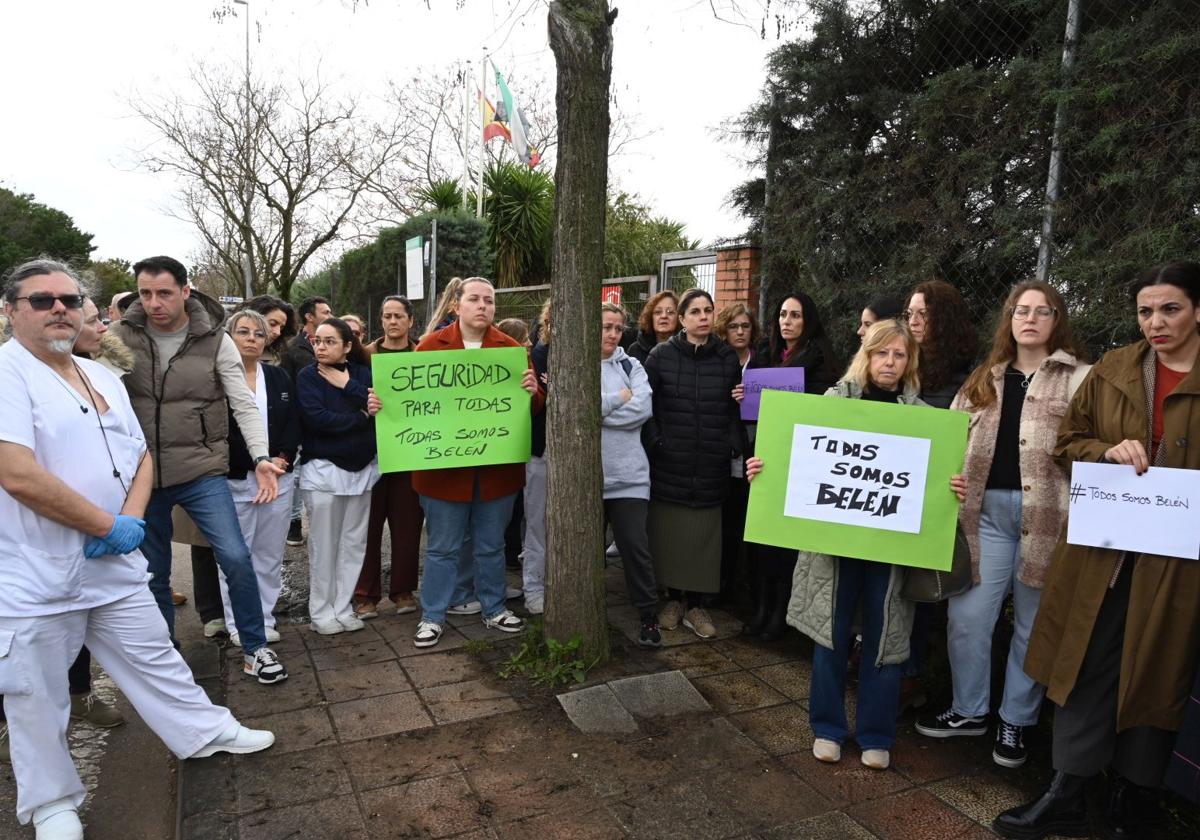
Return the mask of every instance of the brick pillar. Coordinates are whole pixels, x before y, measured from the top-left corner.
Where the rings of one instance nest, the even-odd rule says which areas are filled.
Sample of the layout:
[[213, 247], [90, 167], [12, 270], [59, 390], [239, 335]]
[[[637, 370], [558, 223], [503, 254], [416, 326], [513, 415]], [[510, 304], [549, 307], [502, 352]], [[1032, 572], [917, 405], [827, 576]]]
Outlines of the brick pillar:
[[717, 249], [715, 306], [718, 311], [731, 303], [740, 302], [745, 303], [752, 309], [757, 309], [759, 298], [758, 274], [760, 263], [760, 248], [746, 243], [722, 247]]

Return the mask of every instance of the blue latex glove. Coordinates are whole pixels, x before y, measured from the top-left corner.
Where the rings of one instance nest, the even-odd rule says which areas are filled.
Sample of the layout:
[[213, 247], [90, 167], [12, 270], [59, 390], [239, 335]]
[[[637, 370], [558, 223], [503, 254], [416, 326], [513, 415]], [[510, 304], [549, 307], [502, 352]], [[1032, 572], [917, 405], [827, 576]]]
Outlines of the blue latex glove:
[[145, 520], [122, 514], [117, 514], [110, 532], [103, 539], [114, 554], [126, 554], [138, 548], [144, 540], [145, 534]]
[[84, 552], [86, 558], [91, 559], [116, 553], [103, 538], [97, 537], [91, 537], [86, 541]]

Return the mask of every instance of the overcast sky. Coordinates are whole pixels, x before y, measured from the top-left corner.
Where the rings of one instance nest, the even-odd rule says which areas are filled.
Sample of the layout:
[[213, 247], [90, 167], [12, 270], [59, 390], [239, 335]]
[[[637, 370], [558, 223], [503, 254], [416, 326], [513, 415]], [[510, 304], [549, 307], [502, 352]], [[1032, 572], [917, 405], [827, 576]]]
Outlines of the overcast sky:
[[[221, 0], [0, 0], [0, 32], [4, 33], [5, 80], [0, 86], [0, 184], [69, 213], [82, 230], [95, 234], [96, 256], [136, 259], [154, 252], [190, 256], [200, 243], [192, 227], [167, 216], [175, 186], [172, 178], [136, 170], [131, 151], [147, 139], [126, 103], [133, 92], [154, 95], [185, 87], [187, 67], [197, 60], [243, 65], [244, 18], [215, 20], [211, 13]], [[685, 223], [688, 236], [705, 241], [740, 234], [746, 224], [723, 206], [730, 190], [746, 176], [743, 147], [723, 143], [712, 130], [753, 102], [762, 88], [765, 56], [776, 42], [760, 40], [752, 30], [713, 19], [708, 3], [695, 0], [613, 0], [620, 13], [615, 25], [613, 91], [641, 138], [611, 162], [610, 183], [640, 195], [659, 213]], [[554, 66], [547, 39], [545, 3], [540, 0], [431, 0], [374, 0], [351, 11], [352, 0], [251, 0], [255, 73], [309, 67], [319, 55], [323, 74], [337, 77], [366, 97], [381, 95], [387, 79], [403, 80], [421, 68], [444, 69], [470, 59], [477, 75], [484, 46], [505, 75], [545, 79], [547, 94], [553, 91]], [[510, 15], [513, 6], [533, 9], [525, 15]]]

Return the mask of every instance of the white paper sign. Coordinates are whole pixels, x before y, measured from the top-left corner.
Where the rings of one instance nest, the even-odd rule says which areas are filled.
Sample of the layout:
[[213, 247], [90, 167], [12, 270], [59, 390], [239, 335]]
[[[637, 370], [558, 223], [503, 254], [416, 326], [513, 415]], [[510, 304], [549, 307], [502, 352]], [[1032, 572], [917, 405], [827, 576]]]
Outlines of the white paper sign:
[[409, 300], [419, 300], [424, 298], [424, 281], [423, 258], [422, 237], [414, 237], [406, 241], [406, 282], [407, 296]]
[[794, 428], [790, 468], [784, 511], [787, 516], [841, 524], [912, 533], [920, 533], [930, 447], [929, 439], [797, 424]]
[[1074, 462], [1072, 469], [1067, 540], [1071, 544], [1107, 548], [1196, 560], [1200, 555], [1200, 471], [1168, 468], [1152, 468], [1139, 477], [1132, 466], [1084, 462]]

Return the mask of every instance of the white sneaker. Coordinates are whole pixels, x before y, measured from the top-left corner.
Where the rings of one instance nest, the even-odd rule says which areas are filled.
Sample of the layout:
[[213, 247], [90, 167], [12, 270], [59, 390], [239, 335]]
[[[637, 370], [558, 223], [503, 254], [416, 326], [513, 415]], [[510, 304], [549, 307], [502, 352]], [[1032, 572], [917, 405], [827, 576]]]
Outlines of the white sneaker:
[[275, 737], [271, 731], [249, 729], [235, 722], [217, 737], [190, 757], [195, 759], [208, 757], [220, 752], [225, 752], [235, 754], [247, 754], [265, 750], [275, 742]]
[[216, 619], [206, 622], [203, 626], [204, 638], [212, 638], [218, 635], [228, 633], [224, 619]]
[[827, 763], [836, 763], [840, 761], [841, 757], [841, 745], [830, 739], [818, 738], [814, 741], [812, 750], [814, 757], [818, 760]]
[[605, 555], [608, 558], [615, 558], [620, 556], [620, 553], [615, 542], [615, 541], [609, 545], [606, 550]]
[[509, 600], [519, 598], [523, 596], [523, 590], [515, 587], [506, 586], [505, 595], [506, 600]]
[[505, 610], [500, 613], [492, 617], [483, 619], [484, 626], [489, 629], [496, 629], [504, 632], [513, 633], [520, 632], [524, 627], [524, 621], [509, 610]]
[[464, 604], [450, 606], [446, 611], [448, 615], [473, 615], [478, 614], [483, 610], [480, 601], [471, 601]]
[[415, 647], [420, 648], [432, 647], [438, 643], [442, 634], [442, 627], [434, 622], [422, 620], [419, 623], [415, 634], [413, 643]]
[[281, 641], [281, 634], [273, 627], [265, 627], [264, 630], [265, 639], [268, 644], [277, 643]]
[[544, 613], [544, 594], [530, 594], [525, 596], [525, 605], [526, 609], [530, 614], [539, 615]]
[[335, 619], [325, 621], [312, 621], [309, 628], [320, 635], [333, 635], [345, 632], [345, 629], [341, 623]]
[[353, 615], [342, 618], [336, 619], [345, 631], [350, 632], [362, 630], [366, 626], [363, 620]]
[[877, 770], [887, 770], [890, 764], [890, 751], [879, 749], [868, 749], [862, 751], [861, 760], [863, 765], [869, 768]]
[[83, 828], [79, 818], [77, 809], [70, 799], [65, 798], [47, 804], [34, 809], [31, 820], [35, 827], [37, 840], [84, 840]]

